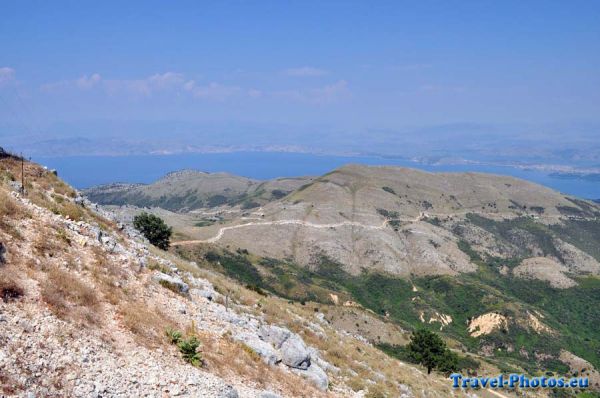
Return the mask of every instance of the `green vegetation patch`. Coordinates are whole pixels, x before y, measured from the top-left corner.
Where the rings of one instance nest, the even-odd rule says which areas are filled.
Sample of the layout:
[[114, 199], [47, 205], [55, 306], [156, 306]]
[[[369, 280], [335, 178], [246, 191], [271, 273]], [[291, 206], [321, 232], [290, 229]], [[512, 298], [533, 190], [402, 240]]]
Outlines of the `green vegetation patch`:
[[246, 285], [264, 289], [266, 286], [258, 270], [248, 259], [245, 255], [225, 251], [222, 255], [214, 252], [210, 252], [206, 255], [206, 259], [212, 262], [218, 262], [227, 275], [240, 281]]
[[286, 196], [287, 196], [288, 192], [287, 192], [277, 189], [271, 191], [271, 196], [275, 199], [280, 199]]
[[148, 241], [155, 246], [163, 250], [168, 250], [172, 233], [172, 228], [168, 226], [161, 218], [155, 215], [144, 212], [135, 216], [133, 221], [133, 225], [137, 230], [141, 232]]
[[223, 205], [228, 203], [228, 198], [223, 195], [214, 195], [208, 198], [207, 206], [211, 207], [215, 207]]
[[561, 224], [555, 224], [550, 227], [560, 238], [592, 256], [597, 260], [600, 261], [600, 220], [566, 220]]
[[423, 220], [435, 226], [441, 226], [442, 224], [441, 220], [436, 216], [437, 217], [427, 217]]
[[472, 372], [479, 368], [480, 363], [470, 357], [459, 355], [449, 350], [444, 342], [438, 334], [424, 329], [419, 329], [412, 334], [410, 343], [404, 346], [385, 344], [378, 344], [375, 346], [390, 356], [409, 363], [421, 364], [427, 367], [429, 372], [434, 369], [444, 373], [462, 371], [466, 370]]
[[543, 252], [544, 256], [552, 256], [563, 262], [563, 259], [561, 254], [554, 245], [554, 234], [549, 227], [536, 221], [529, 217], [519, 217], [514, 219], [499, 221], [486, 218], [476, 214], [470, 213], [466, 218], [473, 224], [487, 231], [515, 247], [518, 248], [522, 257], [528, 257], [533, 254], [529, 246], [535, 245]]
[[260, 207], [260, 203], [251, 200], [247, 200], [242, 203], [241, 208], [244, 210], [252, 209], [255, 208]]
[[[554, 289], [546, 282], [520, 279], [499, 274], [500, 265], [512, 267], [519, 263], [519, 259], [502, 259], [479, 254], [465, 242], [460, 245], [478, 266], [477, 272], [451, 276], [431, 276], [407, 279], [377, 272], [364, 272], [359, 275], [351, 275], [337, 262], [323, 255], [314, 260], [314, 266], [310, 269], [296, 265], [293, 261], [268, 258], [256, 259], [245, 252], [231, 253], [210, 251], [203, 256], [214, 267], [259, 292], [267, 291], [290, 300], [331, 303], [330, 293], [336, 293], [341, 300], [352, 300], [408, 330], [426, 329], [439, 332], [440, 322], [421, 322], [421, 315], [428, 319], [437, 313], [451, 316], [453, 321], [444, 327], [441, 334], [461, 343], [464, 348], [474, 352], [480, 351], [484, 346], [493, 347], [494, 355], [490, 359], [506, 370], [524, 369], [532, 373], [542, 370], [564, 373], [564, 364], [556, 360], [560, 349], [566, 349], [600, 367], [600, 295], [600, 279], [591, 277], [577, 279], [578, 286], [567, 289]], [[501, 313], [509, 319], [508, 327], [478, 338], [470, 337], [466, 327], [472, 318], [489, 312]], [[528, 314], [534, 314], [555, 332], [551, 334], [534, 332], [520, 321], [527, 319]], [[399, 358], [403, 355], [397, 348], [383, 347]], [[536, 353], [554, 356], [541, 361], [536, 360]], [[471, 368], [472, 364], [461, 364], [459, 357], [458, 364], [464, 368]], [[189, 252], [182, 255], [194, 258], [194, 254]]]
[[391, 219], [395, 219], [399, 218], [400, 214], [396, 211], [392, 211], [384, 209], [378, 208], [375, 210], [381, 215], [386, 218]]
[[185, 337], [183, 337], [183, 333], [177, 330], [167, 329], [165, 333], [170, 343], [177, 346], [184, 360], [185, 361], [195, 367], [200, 367], [204, 365], [204, 362], [201, 354], [198, 350], [201, 344], [197, 337], [193, 335]]
[[204, 227], [213, 225], [215, 222], [211, 220], [200, 220], [194, 224], [194, 226], [199, 227]]
[[[494, 354], [508, 363], [534, 371], [540, 369], [561, 372], [565, 369], [556, 362], [538, 363], [535, 359], [535, 353], [546, 353], [557, 356], [562, 347], [591, 362], [596, 366], [600, 366], [600, 333], [597, 327], [600, 323], [600, 279], [592, 277], [578, 279], [579, 286], [568, 289], [554, 289], [547, 282], [524, 280], [501, 275], [498, 271], [499, 258], [480, 259], [482, 256], [473, 251], [471, 255], [479, 259], [479, 269], [476, 273], [462, 274], [460, 278], [449, 276], [428, 276], [411, 280], [419, 291], [413, 292], [411, 283], [404, 279], [379, 273], [364, 273], [359, 276], [349, 275], [335, 262], [325, 257], [321, 258], [320, 266], [315, 273], [328, 281], [328, 287], [349, 293], [357, 302], [379, 314], [385, 314], [393, 321], [408, 329], [426, 328], [432, 330], [439, 330], [440, 324], [436, 322], [423, 324], [419, 318], [421, 312], [426, 314], [437, 312], [450, 315], [454, 321], [443, 328], [443, 334], [459, 341], [471, 351], [477, 351], [484, 345], [490, 345], [502, 349]], [[512, 320], [525, 319], [528, 313], [540, 313], [544, 318], [539, 319], [555, 331], [556, 335], [540, 334], [511, 321], [507, 330], [500, 330], [481, 338], [473, 338], [468, 334], [466, 326], [470, 319], [488, 312], [499, 312]], [[502, 260], [504, 265], [515, 266], [519, 260]], [[528, 353], [529, 359], [520, 354], [521, 349]]]

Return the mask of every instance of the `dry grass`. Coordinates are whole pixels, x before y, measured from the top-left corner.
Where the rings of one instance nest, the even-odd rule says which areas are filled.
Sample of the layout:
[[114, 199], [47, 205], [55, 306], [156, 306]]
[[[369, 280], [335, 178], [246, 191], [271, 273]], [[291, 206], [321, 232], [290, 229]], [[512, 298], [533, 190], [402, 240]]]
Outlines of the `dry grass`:
[[0, 169], [0, 181], [16, 181], [16, 178], [12, 172], [8, 170]]
[[123, 287], [127, 282], [129, 276], [125, 269], [118, 264], [116, 264], [108, 259], [106, 254], [101, 247], [91, 246], [92, 258], [92, 262], [91, 267], [86, 268], [91, 274], [98, 288], [106, 301], [113, 305], [118, 305], [121, 301], [130, 299], [130, 293]]
[[[76, 197], [76, 191], [69, 186], [52, 173], [33, 163], [25, 162], [26, 197], [30, 199], [34, 204], [51, 210], [56, 214], [60, 214], [73, 220], [77, 221], [87, 218], [89, 212], [85, 209], [77, 204], [73, 203], [71, 199]], [[21, 172], [21, 165], [20, 161], [8, 158], [0, 160], [0, 171], [2, 172], [3, 180], [20, 180]], [[0, 198], [0, 202], [4, 202], [3, 198]], [[0, 207], [0, 214], [3, 212]]]
[[117, 223], [108, 219], [104, 218], [92, 211], [88, 211], [87, 213], [89, 216], [89, 221], [93, 223], [94, 221], [102, 230], [107, 231], [117, 231]]
[[6, 191], [2, 190], [0, 193], [0, 217], [3, 218], [5, 217], [16, 218], [24, 214], [24, 210], [11, 195], [9, 195]]
[[92, 246], [91, 249], [93, 256], [93, 273], [99, 274], [111, 277], [114, 281], [121, 280], [127, 277], [127, 272], [119, 265], [114, 263], [108, 259], [107, 254], [101, 247], [96, 246]]
[[48, 173], [48, 177], [55, 193], [72, 198], [76, 198], [76, 191], [69, 186], [52, 173]]
[[[26, 190], [34, 191], [37, 187], [45, 191], [52, 190], [58, 194], [72, 198], [76, 196], [76, 192], [54, 174], [38, 165], [25, 160], [24, 166]], [[21, 161], [16, 159], [8, 158], [0, 159], [0, 168], [8, 179], [16, 180], [20, 181], [21, 177]]]
[[52, 268], [48, 270], [46, 279], [40, 282], [42, 300], [46, 303], [52, 312], [59, 318], [89, 325], [95, 325], [99, 323], [100, 302], [95, 291], [81, 280], [70, 273], [57, 268]]
[[58, 212], [53, 201], [45, 195], [44, 191], [35, 190], [33, 191], [29, 191], [26, 196], [30, 201], [36, 205], [50, 210], [55, 213], [59, 213]]
[[28, 215], [24, 208], [11, 196], [5, 190], [0, 190], [0, 228], [16, 239], [22, 240], [22, 236], [17, 229], [11, 224], [10, 220], [17, 220], [27, 216]]
[[[261, 300], [261, 311], [265, 314], [265, 318], [269, 323], [283, 324], [291, 330], [299, 334], [308, 345], [317, 348], [321, 353], [324, 359], [342, 370], [342, 374], [347, 376], [346, 384], [355, 391], [366, 390], [366, 397], [379, 397], [394, 396], [398, 393], [396, 383], [405, 383], [410, 376], [405, 370], [399, 368], [396, 361], [374, 347], [362, 343], [352, 338], [343, 338], [327, 329], [324, 337], [316, 334], [307, 327], [307, 322], [314, 318], [314, 310], [316, 303], [304, 306], [288, 304], [285, 300], [274, 297], [268, 297]], [[323, 304], [318, 305], [322, 310]]]
[[12, 269], [8, 268], [2, 268], [0, 271], [0, 299], [5, 303], [13, 301], [18, 299], [24, 295], [24, 290], [20, 283], [17, 280]]
[[70, 201], [66, 201], [59, 205], [58, 209], [58, 213], [65, 217], [75, 221], [79, 221], [83, 219], [85, 214], [84, 209], [80, 206]]
[[[171, 252], [164, 252], [152, 246], [148, 249], [154, 254], [164, 258], [176, 264], [177, 268], [185, 272], [189, 272], [195, 277], [205, 279], [211, 282], [217, 292], [229, 296], [229, 304], [240, 304], [248, 307], [251, 307], [258, 303], [262, 304], [265, 298], [254, 291], [248, 289], [243, 286], [237, 281], [224, 275], [209, 269], [194, 265]], [[225, 305], [225, 301], [217, 299], [218, 303]], [[253, 311], [249, 308], [246, 310]]]
[[199, 337], [202, 342], [203, 351], [202, 352], [206, 367], [211, 371], [224, 378], [239, 377], [252, 381], [258, 387], [262, 389], [276, 390], [279, 386], [287, 395], [297, 397], [325, 397], [326, 395], [315, 388], [307, 381], [299, 376], [265, 364], [250, 348], [227, 337], [220, 338], [205, 332], [200, 332]]
[[65, 250], [64, 245], [62, 244], [56, 239], [57, 235], [51, 228], [44, 228], [35, 238], [32, 244], [33, 253], [40, 257], [54, 257]]
[[56, 235], [57, 239], [65, 245], [67, 246], [71, 246], [72, 243], [71, 240], [66, 231], [64, 228], [59, 228], [58, 230], [57, 228]]
[[147, 268], [152, 271], [157, 270], [165, 274], [170, 274], [171, 270], [166, 267], [153, 259], [151, 259], [148, 262]]
[[355, 376], [350, 379], [347, 383], [347, 384], [353, 391], [357, 392], [366, 388], [366, 382], [362, 377], [358, 376]]
[[175, 325], [174, 321], [161, 311], [157, 309], [149, 309], [147, 302], [137, 301], [133, 301], [127, 302], [123, 301], [119, 306], [118, 312], [121, 315], [124, 326], [134, 334], [138, 342], [143, 345], [150, 348], [158, 346], [165, 343], [165, 330], [170, 329], [175, 329]]
[[159, 283], [161, 286], [180, 296], [186, 296], [186, 294], [182, 293], [177, 284], [170, 282], [166, 280], [160, 280]]

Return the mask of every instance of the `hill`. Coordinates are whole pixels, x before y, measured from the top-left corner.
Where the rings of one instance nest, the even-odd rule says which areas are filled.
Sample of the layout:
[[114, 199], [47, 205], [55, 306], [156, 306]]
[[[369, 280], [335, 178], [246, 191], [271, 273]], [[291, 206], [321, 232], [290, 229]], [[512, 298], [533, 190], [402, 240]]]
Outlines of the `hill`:
[[223, 173], [208, 173], [192, 170], [184, 170], [171, 173], [151, 184], [111, 184], [88, 189], [83, 192], [93, 202], [106, 205], [121, 205], [128, 204], [140, 207], [159, 207], [174, 211], [190, 211], [205, 207], [214, 207], [226, 204], [231, 205], [240, 205], [244, 208], [255, 208], [271, 200], [278, 199], [308, 182], [311, 178], [283, 178], [264, 182]]
[[[593, 366], [600, 366], [600, 336], [595, 325], [600, 321], [600, 262], [597, 243], [600, 239], [600, 207], [595, 203], [564, 195], [539, 185], [509, 177], [470, 173], [429, 173], [403, 168], [348, 165], [313, 180], [280, 199], [271, 201], [251, 212], [227, 205], [195, 212], [196, 216], [218, 213], [222, 217], [210, 224], [188, 225], [183, 230], [186, 237], [175, 243], [177, 253], [188, 259], [207, 261], [213, 268], [246, 284], [292, 300], [314, 301], [340, 308], [362, 308], [372, 311], [384, 322], [392, 322], [407, 330], [425, 327], [441, 332], [461, 349], [483, 356], [503, 369], [525, 368], [530, 372], [546, 371], [565, 372], [575, 362], [564, 359], [573, 354], [586, 359]], [[371, 328], [350, 327], [377, 345], [383, 343]], [[348, 328], [353, 323], [332, 317], [333, 322]]]
[[[590, 254], [573, 245], [577, 237], [570, 235], [558, 244], [562, 253], [550, 253], [551, 248], [544, 246], [548, 236], [525, 231], [522, 237], [530, 239], [529, 248], [524, 252], [524, 242], [519, 241], [514, 227], [501, 236], [499, 231], [490, 231], [491, 225], [504, 220], [524, 224], [543, 225], [550, 229], [568, 228], [569, 223], [581, 223], [588, 218], [594, 220], [600, 212], [597, 204], [568, 197], [539, 185], [509, 177], [470, 173], [428, 173], [412, 169], [350, 165], [313, 180], [278, 201], [269, 202], [253, 213], [238, 217], [234, 215], [218, 224], [185, 232], [203, 240], [237, 245], [262, 256], [284, 259], [289, 258], [302, 265], [309, 266], [324, 255], [342, 264], [347, 272], [355, 275], [365, 270], [377, 270], [403, 276], [453, 274], [475, 270], [475, 266], [459, 245], [463, 240], [490, 255], [504, 257], [517, 253], [522, 256], [552, 254], [573, 269], [580, 267], [597, 273], [600, 266]], [[580, 266], [574, 263], [574, 258], [578, 258]], [[263, 239], [254, 239], [259, 234]]]

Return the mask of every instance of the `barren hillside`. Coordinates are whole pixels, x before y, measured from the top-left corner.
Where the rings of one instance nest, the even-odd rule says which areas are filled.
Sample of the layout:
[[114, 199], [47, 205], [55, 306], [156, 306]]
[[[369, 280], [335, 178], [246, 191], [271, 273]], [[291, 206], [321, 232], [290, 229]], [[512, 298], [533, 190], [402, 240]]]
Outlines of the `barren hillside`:
[[[244, 288], [231, 279], [203, 268], [201, 263], [190, 262], [148, 246], [134, 231], [111, 220], [112, 216], [85, 200], [51, 173], [34, 164], [25, 163], [26, 193], [19, 194], [19, 160], [9, 157], [1, 160], [0, 209], [0, 241], [2, 245], [0, 320], [0, 393], [5, 396], [133, 396], [272, 397], [364, 396], [445, 397], [450, 393], [450, 384], [440, 375], [425, 376], [419, 368], [390, 358], [346, 325], [334, 320], [337, 307], [319, 303], [299, 304]], [[394, 341], [402, 341], [404, 332], [357, 307], [353, 312], [366, 322], [379, 322], [377, 328], [395, 331]], [[474, 394], [485, 397], [495, 395], [484, 390]]]
[[[570, 198], [542, 186], [509, 177], [470, 173], [428, 173], [411, 169], [350, 165], [334, 171], [303, 186], [279, 201], [273, 201], [247, 215], [195, 230], [185, 229], [186, 235], [202, 240], [243, 247], [259, 255], [283, 259], [290, 258], [301, 264], [311, 266], [320, 256], [325, 255], [341, 263], [350, 273], [357, 274], [365, 269], [382, 271], [404, 276], [451, 274], [474, 271], [475, 267], [458, 245], [462, 239], [491, 253], [504, 257], [517, 250], [520, 241], [500, 242], [494, 234], [474, 224], [468, 218], [477, 216], [496, 221], [508, 219], [527, 218], [544, 225], [562, 225], [560, 220], [574, 218], [595, 220], [600, 212], [600, 208], [593, 203]], [[579, 266], [567, 258], [577, 257], [587, 272], [598, 273], [600, 264], [586, 252], [563, 241], [558, 241], [563, 260], [576, 273]], [[539, 254], [540, 250], [532, 241], [531, 254]]]

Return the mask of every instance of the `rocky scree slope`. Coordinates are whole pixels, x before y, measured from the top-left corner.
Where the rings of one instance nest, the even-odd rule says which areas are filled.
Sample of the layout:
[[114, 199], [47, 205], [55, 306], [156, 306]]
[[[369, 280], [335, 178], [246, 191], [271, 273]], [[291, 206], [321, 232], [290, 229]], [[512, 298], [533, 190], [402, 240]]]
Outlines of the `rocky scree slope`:
[[[131, 229], [123, 231], [95, 211], [91, 203], [54, 191], [36, 193], [47, 196], [48, 203], [70, 203], [70, 209], [44, 207], [34, 204], [40, 199], [2, 189], [3, 219], [2, 240], [5, 250], [2, 274], [2, 349], [0, 359], [3, 365], [2, 384], [7, 393], [25, 392], [45, 396], [66, 392], [75, 396], [139, 396], [164, 392], [172, 395], [230, 397], [239, 396], [261, 396], [261, 390], [239, 376], [227, 382], [219, 377], [186, 364], [168, 347], [160, 347], [166, 328], [186, 330], [192, 335], [229, 335], [231, 341], [256, 339], [276, 327], [265, 323], [260, 317], [240, 312], [233, 305], [228, 309], [217, 302], [220, 297], [210, 282], [178, 269], [176, 264], [150, 252]], [[271, 347], [272, 365], [281, 364], [280, 372], [290, 373], [286, 376], [317, 396], [328, 388], [328, 377], [318, 363], [325, 367], [330, 365], [321, 359], [317, 350], [310, 351], [298, 335], [282, 328], [287, 334], [285, 343], [276, 348], [265, 341], [261, 348]], [[308, 380], [297, 379], [285, 368], [293, 369]]]

